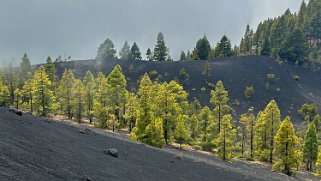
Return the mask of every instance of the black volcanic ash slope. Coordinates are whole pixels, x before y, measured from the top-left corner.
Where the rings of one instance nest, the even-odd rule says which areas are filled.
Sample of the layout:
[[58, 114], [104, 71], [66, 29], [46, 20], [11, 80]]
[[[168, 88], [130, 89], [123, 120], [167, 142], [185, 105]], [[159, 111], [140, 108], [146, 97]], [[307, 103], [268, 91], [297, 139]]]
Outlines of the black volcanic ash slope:
[[[163, 151], [127, 141], [123, 141], [110, 137], [98, 134], [88, 130], [83, 130], [81, 134], [78, 128], [72, 126], [27, 115], [19, 116], [0, 108], [0, 180], [84, 180], [88, 179], [95, 180], [188, 180], [240, 180], [244, 179], [253, 180], [259, 180], [251, 176], [246, 176], [236, 172], [216, 168], [200, 162], [195, 162], [189, 159], [178, 159], [172, 154]], [[115, 158], [103, 153], [103, 150], [109, 148], [116, 148], [119, 152], [119, 157]]]
[[[130, 180], [135, 181], [148, 180], [164, 180], [168, 181], [187, 180], [222, 180], [226, 181], [247, 180], [259, 181], [260, 180], [318, 180], [314, 175], [303, 173], [298, 173], [295, 177], [291, 177], [275, 172], [271, 172], [269, 166], [265, 166], [245, 163], [241, 161], [236, 161], [235, 163], [225, 162], [212, 156], [195, 152], [190, 152], [166, 148], [162, 149], [154, 148], [122, 139], [115, 138], [115, 134], [103, 132], [99, 129], [89, 128], [79, 125], [72, 126], [64, 123], [40, 118], [25, 114], [19, 116], [0, 107], [0, 180], [116, 180]], [[118, 151], [118, 158], [113, 157], [102, 152], [109, 148], [116, 148]]]
[[[321, 71], [313, 72], [305, 67], [298, 67], [288, 64], [280, 65], [271, 58], [260, 56], [247, 56], [243, 57], [229, 58], [210, 61], [212, 72], [208, 79], [210, 83], [215, 83], [219, 80], [223, 81], [225, 87], [229, 92], [231, 106], [236, 110], [235, 115], [246, 112], [250, 106], [254, 106], [256, 112], [264, 108], [268, 102], [272, 99], [276, 100], [281, 110], [282, 118], [289, 114], [295, 123], [299, 123], [300, 119], [297, 112], [302, 104], [316, 102], [319, 108], [321, 108]], [[107, 74], [111, 71], [113, 67], [117, 64], [121, 65], [128, 81], [128, 88], [134, 87], [137, 88], [140, 76], [147, 72], [154, 70], [161, 74], [164, 80], [169, 81], [179, 77], [179, 72], [181, 68], [185, 68], [186, 72], [190, 74], [190, 84], [183, 87], [189, 92], [191, 101], [195, 97], [199, 99], [203, 105], [209, 105], [210, 93], [211, 88], [207, 86], [202, 73], [205, 61], [158, 62], [134, 61], [106, 61], [105, 64], [98, 68], [94, 60], [86, 60], [84, 61], [78, 61], [56, 64], [58, 75], [62, 75], [64, 68], [69, 68], [73, 69], [77, 77], [83, 77], [87, 70], [91, 70], [95, 74], [99, 70]], [[246, 86], [254, 86], [255, 92], [252, 98], [249, 100], [244, 99], [244, 91]], [[270, 90], [266, 90], [266, 82], [268, 82], [267, 73], [275, 74], [275, 80], [270, 85]], [[135, 68], [132, 74], [129, 71], [129, 67], [132, 63]], [[233, 103], [240, 102], [240, 105], [233, 105]], [[298, 80], [293, 79], [296, 76], [300, 76]], [[202, 86], [207, 90], [201, 91]]]

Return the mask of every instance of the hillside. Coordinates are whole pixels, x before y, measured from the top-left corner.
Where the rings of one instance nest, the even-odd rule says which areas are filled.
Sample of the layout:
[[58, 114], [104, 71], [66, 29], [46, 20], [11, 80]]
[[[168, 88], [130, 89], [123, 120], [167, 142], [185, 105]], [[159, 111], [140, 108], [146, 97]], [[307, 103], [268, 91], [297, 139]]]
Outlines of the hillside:
[[[314, 102], [321, 108], [321, 71], [314, 72], [309, 69], [302, 67], [297, 67], [291, 64], [279, 64], [271, 58], [260, 56], [246, 56], [244, 57], [238, 57], [215, 60], [210, 61], [211, 74], [208, 78], [208, 82], [215, 83], [219, 80], [223, 81], [225, 88], [229, 91], [230, 103], [235, 111], [234, 115], [236, 116], [247, 111], [250, 106], [254, 106], [256, 112], [263, 109], [271, 99], [275, 99], [280, 107], [282, 116], [290, 115], [295, 123], [300, 123], [301, 119], [298, 115], [297, 111], [302, 104]], [[140, 76], [155, 69], [158, 74], [162, 75], [162, 80], [170, 81], [177, 78], [182, 82], [180, 78], [179, 72], [183, 67], [190, 76], [190, 84], [183, 84], [184, 88], [188, 91], [190, 100], [196, 97], [202, 104], [211, 106], [209, 103], [211, 87], [207, 86], [204, 76], [202, 74], [205, 61], [150, 62], [142, 61], [107, 61], [99, 67], [94, 60], [84, 60], [82, 61], [75, 61], [56, 64], [57, 72], [60, 77], [66, 67], [72, 69], [77, 77], [83, 77], [86, 71], [89, 70], [96, 74], [98, 70], [108, 74], [116, 64], [120, 64], [127, 79], [128, 85], [128, 89], [137, 88]], [[250, 100], [245, 99], [244, 94], [245, 87], [253, 85], [255, 92]], [[271, 73], [276, 75], [274, 80], [270, 81], [266, 76]], [[134, 71], [130, 73], [129, 68], [130, 64], [134, 65]], [[266, 87], [267, 82], [270, 82], [268, 91]], [[156, 78], [158, 76], [153, 74], [152, 78]], [[294, 80], [294, 76], [300, 77]], [[200, 90], [203, 86], [206, 90]]]
[[[28, 114], [23, 114], [20, 116], [8, 111], [4, 108], [0, 108], [0, 152], [2, 153], [0, 157], [0, 180], [135, 180], [234, 180], [301, 180], [305, 179], [316, 180], [317, 178], [309, 174], [299, 172], [296, 177], [291, 177], [275, 172], [271, 172], [269, 166], [254, 164], [250, 164], [243, 161], [236, 161], [235, 163], [225, 162], [210, 155], [206, 155], [195, 152], [188, 152], [169, 148], [159, 149], [147, 146], [121, 138], [116, 134], [108, 133], [102, 130], [80, 125], [71, 125], [44, 118], [35, 117]], [[103, 151], [109, 148], [116, 148], [118, 151], [118, 157], [116, 158], [106, 154]]]

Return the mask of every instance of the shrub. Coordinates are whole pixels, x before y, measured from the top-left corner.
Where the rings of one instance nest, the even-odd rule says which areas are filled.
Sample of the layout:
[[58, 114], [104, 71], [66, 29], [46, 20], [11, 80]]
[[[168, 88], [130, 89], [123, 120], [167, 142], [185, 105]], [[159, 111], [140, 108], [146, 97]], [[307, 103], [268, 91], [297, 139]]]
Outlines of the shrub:
[[252, 86], [247, 86], [244, 92], [244, 96], [246, 99], [250, 99], [252, 95], [253, 93], [254, 95], [254, 87]]
[[272, 83], [273, 83], [273, 82], [275, 78], [275, 74], [273, 73], [268, 73], [267, 76], [268, 81]]
[[207, 88], [203, 87], [202, 86], [201, 91], [206, 91], [206, 89]]

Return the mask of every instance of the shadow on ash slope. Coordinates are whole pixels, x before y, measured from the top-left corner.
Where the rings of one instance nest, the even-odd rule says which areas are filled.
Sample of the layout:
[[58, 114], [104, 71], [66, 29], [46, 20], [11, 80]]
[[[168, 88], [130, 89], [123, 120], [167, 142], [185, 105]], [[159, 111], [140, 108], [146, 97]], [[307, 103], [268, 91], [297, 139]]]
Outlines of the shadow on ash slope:
[[[0, 108], [0, 180], [147, 180], [239, 180], [317, 180], [317, 178], [309, 174], [300, 173], [295, 177], [288, 177], [282, 174], [270, 171], [270, 169], [263, 166], [245, 163], [240, 160], [234, 163], [224, 162], [209, 155], [166, 148], [162, 149], [153, 148], [127, 140], [124, 135], [108, 133], [99, 129], [91, 128], [81, 125], [73, 125], [36, 117], [26, 114], [20, 116], [8, 111], [4, 108]], [[107, 148], [117, 148], [119, 157], [114, 157], [104, 153]]]

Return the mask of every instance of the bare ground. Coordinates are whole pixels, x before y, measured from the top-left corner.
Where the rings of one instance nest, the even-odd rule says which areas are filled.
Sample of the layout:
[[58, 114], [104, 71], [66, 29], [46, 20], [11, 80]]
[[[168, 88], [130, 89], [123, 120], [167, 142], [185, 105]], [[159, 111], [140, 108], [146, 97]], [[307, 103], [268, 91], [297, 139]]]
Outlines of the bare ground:
[[[310, 174], [302, 173], [298, 173], [296, 177], [291, 177], [275, 172], [270, 171], [270, 167], [259, 164], [252, 164], [242, 161], [237, 161], [232, 163], [223, 161], [212, 156], [196, 152], [186, 151], [170, 148], [158, 149], [128, 140], [127, 136], [123, 134], [113, 133], [81, 124], [77, 124], [70, 122], [55, 121], [44, 118], [40, 118], [25, 114], [21, 116], [9, 112], [4, 108], [0, 108], [0, 180], [149, 180], [243, 180], [318, 180], [318, 178]], [[105, 154], [102, 151], [109, 148], [116, 148], [120, 157], [116, 158]]]

